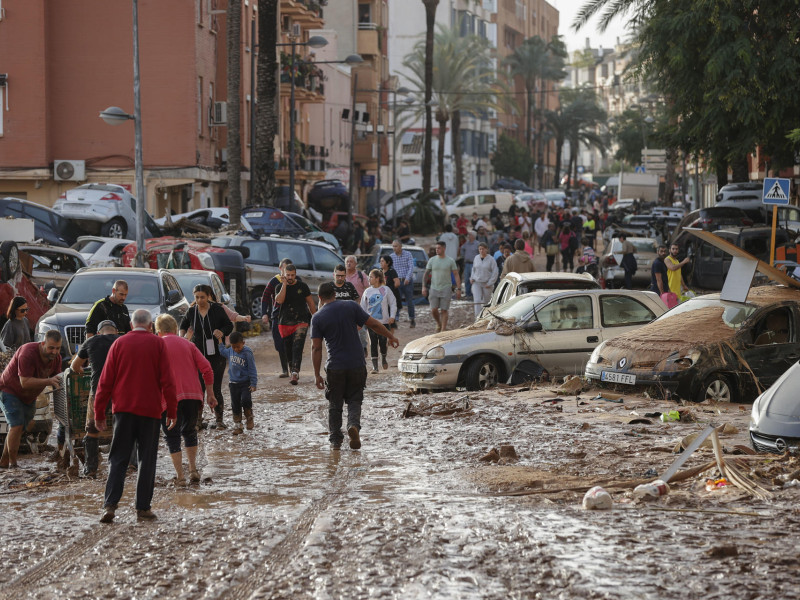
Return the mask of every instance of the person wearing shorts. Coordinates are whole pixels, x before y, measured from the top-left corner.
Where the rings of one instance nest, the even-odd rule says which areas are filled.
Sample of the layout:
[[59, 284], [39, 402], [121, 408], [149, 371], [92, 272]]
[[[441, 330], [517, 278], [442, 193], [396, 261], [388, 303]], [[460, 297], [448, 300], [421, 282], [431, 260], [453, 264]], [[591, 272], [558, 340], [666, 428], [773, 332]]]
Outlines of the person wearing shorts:
[[436, 332], [446, 331], [449, 307], [452, 295], [452, 281], [455, 280], [456, 298], [460, 300], [460, 289], [461, 283], [457, 266], [454, 260], [445, 254], [446, 246], [445, 242], [436, 242], [436, 255], [429, 260], [426, 267], [426, 277], [429, 270], [431, 275], [429, 291], [423, 282], [422, 294], [428, 298], [431, 308], [431, 313], [437, 324]]

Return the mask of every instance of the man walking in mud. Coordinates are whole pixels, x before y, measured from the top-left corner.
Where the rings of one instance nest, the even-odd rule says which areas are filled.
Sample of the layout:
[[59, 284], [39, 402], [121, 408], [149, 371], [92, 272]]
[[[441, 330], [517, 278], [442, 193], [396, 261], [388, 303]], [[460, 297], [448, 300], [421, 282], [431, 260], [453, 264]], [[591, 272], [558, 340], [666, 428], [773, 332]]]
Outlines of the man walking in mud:
[[137, 309], [133, 315], [131, 332], [115, 341], [110, 348], [96, 391], [94, 407], [96, 429], [101, 432], [106, 429], [106, 405], [113, 400], [113, 435], [108, 458], [110, 466], [106, 485], [102, 523], [111, 523], [123, 491], [125, 478], [133, 444], [138, 443], [138, 471], [136, 497], [136, 511], [138, 520], [154, 520], [157, 516], [150, 510], [154, 487], [158, 444], [162, 412], [162, 396], [166, 405], [167, 425], [169, 429], [175, 426], [177, 418], [177, 401], [175, 384], [172, 379], [166, 347], [163, 339], [151, 333], [152, 315], [147, 309]]
[[[334, 285], [330, 283], [322, 283], [318, 289], [319, 309], [311, 320], [312, 358], [317, 389], [325, 389], [325, 396], [329, 403], [329, 440], [333, 449], [340, 448], [344, 437], [341, 431], [343, 406], [348, 405], [347, 428], [350, 448], [357, 449], [361, 448], [360, 432], [361, 426], [360, 419], [363, 393], [367, 377], [366, 363], [358, 333], [358, 327], [367, 327], [379, 335], [386, 337], [393, 348], [397, 348], [400, 344], [391, 331], [365, 311], [355, 302], [337, 300]], [[328, 353], [325, 380], [321, 375], [323, 339]]]

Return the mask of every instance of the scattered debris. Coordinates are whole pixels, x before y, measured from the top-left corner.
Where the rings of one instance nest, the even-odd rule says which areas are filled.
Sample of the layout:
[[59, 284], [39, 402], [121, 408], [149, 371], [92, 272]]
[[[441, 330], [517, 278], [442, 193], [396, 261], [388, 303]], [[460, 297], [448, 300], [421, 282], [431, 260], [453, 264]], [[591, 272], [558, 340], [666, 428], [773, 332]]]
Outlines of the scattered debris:
[[420, 416], [448, 417], [458, 413], [470, 414], [472, 410], [472, 406], [469, 400], [469, 396], [465, 395], [454, 400], [442, 402], [435, 402], [428, 404], [421, 403], [416, 406], [413, 403], [409, 402], [402, 415], [403, 418], [408, 418]]
[[726, 487], [730, 485], [730, 483], [725, 477], [717, 479], [710, 478], [706, 479], [705, 487], [707, 491], [712, 491]]
[[649, 425], [653, 422], [649, 419], [643, 418], [635, 418], [629, 421], [628, 420], [628, 424], [645, 424]]
[[672, 422], [681, 420], [681, 413], [676, 410], [672, 410], [660, 415], [660, 420], [663, 422]]
[[610, 510], [613, 506], [613, 501], [611, 496], [605, 489], [600, 486], [595, 486], [588, 490], [584, 496], [582, 503], [583, 508], [587, 510]]
[[591, 399], [594, 400], [601, 400], [614, 403], [620, 404], [624, 403], [622, 397], [612, 398], [608, 396], [612, 395], [605, 392], [597, 395]]
[[492, 448], [489, 452], [479, 459], [482, 462], [497, 462], [500, 460], [500, 456], [499, 452], [496, 448]]
[[584, 382], [580, 376], [566, 376], [564, 382], [555, 392], [559, 394], [568, 395], [579, 394], [583, 388]]
[[669, 485], [664, 481], [659, 479], [650, 483], [639, 485], [633, 491], [634, 497], [639, 498], [658, 497], [666, 495], [670, 492]]
[[513, 445], [501, 445], [499, 449], [499, 454], [500, 458], [502, 458], [514, 460], [518, 460], [519, 458]]
[[734, 545], [723, 545], [710, 548], [706, 553], [710, 558], [723, 558], [734, 557], [739, 555], [738, 548]]
[[513, 445], [505, 444], [507, 445], [502, 445], [498, 448], [492, 448], [489, 452], [479, 459], [482, 462], [488, 462], [506, 464], [517, 461], [519, 457]]

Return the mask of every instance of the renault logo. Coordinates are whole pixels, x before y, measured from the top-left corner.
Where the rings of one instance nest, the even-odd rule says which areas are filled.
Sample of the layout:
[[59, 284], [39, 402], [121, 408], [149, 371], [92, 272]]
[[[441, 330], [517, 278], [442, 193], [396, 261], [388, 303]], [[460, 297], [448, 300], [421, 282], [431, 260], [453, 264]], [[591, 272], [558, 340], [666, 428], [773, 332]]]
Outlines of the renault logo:
[[781, 438], [777, 438], [775, 441], [775, 445], [777, 450], [781, 453], [785, 452], [787, 447], [786, 441]]
[[624, 357], [619, 360], [618, 367], [619, 369], [623, 369], [626, 366], [627, 362], [627, 358]]

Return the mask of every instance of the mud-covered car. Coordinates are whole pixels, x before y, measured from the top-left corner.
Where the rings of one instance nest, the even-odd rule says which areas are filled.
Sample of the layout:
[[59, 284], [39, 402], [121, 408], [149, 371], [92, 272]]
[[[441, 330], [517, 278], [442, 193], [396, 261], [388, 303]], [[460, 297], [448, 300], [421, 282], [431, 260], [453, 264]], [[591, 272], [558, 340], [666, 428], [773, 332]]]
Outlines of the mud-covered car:
[[487, 311], [492, 310], [497, 306], [517, 296], [535, 291], [562, 290], [601, 289], [600, 284], [589, 273], [579, 273], [537, 272], [521, 273], [511, 272], [504, 276], [497, 285], [490, 300], [484, 307], [478, 318], [482, 318], [490, 316]]
[[469, 390], [482, 390], [518, 377], [525, 379], [581, 373], [589, 356], [598, 343], [644, 325], [665, 312], [665, 306], [653, 292], [622, 290], [581, 290], [577, 291], [535, 292], [518, 296], [494, 309], [491, 317], [478, 320], [468, 327], [422, 337], [405, 345], [398, 367], [405, 384], [412, 389], [442, 390], [463, 387]]
[[800, 359], [800, 291], [778, 286], [764, 286], [751, 289], [744, 303], [721, 300], [719, 294], [700, 296], [677, 306], [652, 323], [598, 345], [586, 366], [585, 377], [592, 381], [630, 388], [648, 388], [651, 394], [668, 395], [691, 401], [702, 401], [708, 398], [718, 401], [744, 402], [751, 401]]
[[800, 395], [796, 392], [800, 386], [800, 363], [795, 363], [771, 386], [755, 400], [752, 407], [749, 431], [753, 448], [758, 451], [782, 454], [787, 450], [795, 454], [800, 450]]

